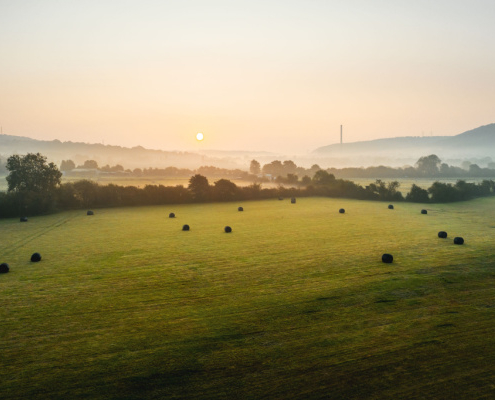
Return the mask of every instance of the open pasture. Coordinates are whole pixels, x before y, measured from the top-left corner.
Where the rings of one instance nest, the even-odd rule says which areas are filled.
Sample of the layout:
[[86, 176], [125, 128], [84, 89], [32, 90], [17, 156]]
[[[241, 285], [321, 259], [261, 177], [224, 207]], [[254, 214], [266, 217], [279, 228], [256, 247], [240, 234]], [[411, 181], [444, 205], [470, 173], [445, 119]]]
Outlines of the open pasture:
[[[443, 205], [394, 204], [394, 210], [387, 209], [388, 203], [319, 198], [298, 198], [295, 205], [288, 199], [251, 202], [109, 209], [96, 209], [92, 217], [83, 210], [30, 218], [26, 224], [16, 219], [0, 220], [0, 261], [10, 264], [10, 273], [0, 274], [0, 398], [4, 399], [149, 399], [277, 399], [492, 398], [495, 393], [495, 198]], [[394, 256], [393, 264], [381, 263], [383, 252]], [[39, 264], [28, 261], [35, 251], [43, 255]], [[453, 245], [453, 236], [463, 236], [465, 245]], [[448, 239], [437, 238], [438, 231], [447, 231]], [[223, 233], [226, 225], [233, 227], [230, 234]], [[190, 225], [190, 231], [181, 231], [184, 224]]]

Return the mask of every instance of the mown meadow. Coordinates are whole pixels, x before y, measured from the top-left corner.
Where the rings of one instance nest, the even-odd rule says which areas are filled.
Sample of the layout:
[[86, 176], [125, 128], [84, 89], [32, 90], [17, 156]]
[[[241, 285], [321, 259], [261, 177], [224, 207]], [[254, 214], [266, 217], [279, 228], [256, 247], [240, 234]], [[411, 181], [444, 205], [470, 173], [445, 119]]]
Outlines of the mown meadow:
[[[0, 398], [5, 399], [345, 399], [423, 398], [490, 399], [495, 395], [495, 198], [485, 198], [460, 203], [423, 205], [399, 202], [389, 211], [388, 203], [326, 198], [301, 198], [291, 205], [290, 199], [232, 203], [99, 209], [90, 217], [82, 210], [30, 218], [26, 224], [16, 219], [0, 219], [0, 261], [10, 264], [10, 273], [0, 275]], [[394, 254], [393, 264], [381, 263], [382, 253]], [[30, 263], [31, 253], [41, 252], [42, 262]], [[465, 245], [453, 245], [453, 236], [463, 236]], [[436, 237], [439, 230], [448, 231], [447, 240]], [[190, 224], [190, 232], [181, 231], [183, 224]], [[224, 233], [224, 226], [231, 225], [233, 233]]]

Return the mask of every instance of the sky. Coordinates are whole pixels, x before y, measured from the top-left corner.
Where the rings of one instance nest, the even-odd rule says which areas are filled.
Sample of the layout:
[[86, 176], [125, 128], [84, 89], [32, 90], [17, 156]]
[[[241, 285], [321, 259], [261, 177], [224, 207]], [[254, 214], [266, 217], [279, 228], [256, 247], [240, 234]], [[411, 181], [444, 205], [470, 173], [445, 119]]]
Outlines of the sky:
[[[205, 149], [266, 151], [287, 154], [302, 154], [339, 141], [341, 124], [345, 143], [399, 136], [454, 135], [495, 121], [495, 2], [491, 0], [361, 0], [249, 1], [167, 0], [111, 1], [0, 0], [0, 123], [3, 133], [39, 139], [111, 144], [169, 150], [199, 151]], [[203, 132], [204, 141], [196, 141], [197, 132]]]

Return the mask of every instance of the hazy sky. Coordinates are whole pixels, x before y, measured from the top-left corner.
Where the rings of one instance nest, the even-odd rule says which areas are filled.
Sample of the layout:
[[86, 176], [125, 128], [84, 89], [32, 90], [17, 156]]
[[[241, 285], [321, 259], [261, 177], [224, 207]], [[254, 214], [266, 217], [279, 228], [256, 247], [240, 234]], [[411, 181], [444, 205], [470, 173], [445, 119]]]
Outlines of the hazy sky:
[[[96, 142], [170, 150], [221, 149], [254, 149], [296, 154], [339, 141], [340, 124], [344, 124], [344, 142], [397, 136], [452, 135], [495, 121], [495, 0], [457, 0], [235, 1], [182, 0], [178, 1], [87, 1], [0, 0], [0, 122], [4, 133], [51, 140]], [[196, 132], [204, 132], [205, 140], [200, 143], [195, 140]]]

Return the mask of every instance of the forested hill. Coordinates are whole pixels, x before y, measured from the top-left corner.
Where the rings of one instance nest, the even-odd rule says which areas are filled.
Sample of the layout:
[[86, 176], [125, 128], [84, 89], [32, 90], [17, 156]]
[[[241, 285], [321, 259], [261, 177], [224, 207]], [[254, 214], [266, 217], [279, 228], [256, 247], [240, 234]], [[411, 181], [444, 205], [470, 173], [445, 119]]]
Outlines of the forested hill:
[[87, 159], [95, 160], [100, 164], [120, 164], [132, 169], [146, 165], [152, 165], [156, 167], [163, 167], [174, 166], [178, 168], [197, 168], [202, 165], [214, 165], [225, 168], [237, 168], [237, 163], [224, 157], [220, 158], [193, 153], [147, 149], [140, 146], [129, 148], [117, 146], [76, 142], [62, 142], [58, 140], [48, 141], [32, 139], [27, 137], [7, 135], [0, 135], [0, 158], [4, 159], [14, 154], [41, 153], [59, 166], [62, 160], [71, 159], [77, 164], [81, 164]]
[[375, 154], [392, 155], [408, 154], [414, 157], [424, 154], [436, 154], [443, 158], [447, 157], [484, 156], [495, 156], [495, 122], [454, 136], [400, 137], [350, 143], [337, 144], [321, 147], [315, 150], [314, 154], [340, 155], [365, 154], [371, 153]]

